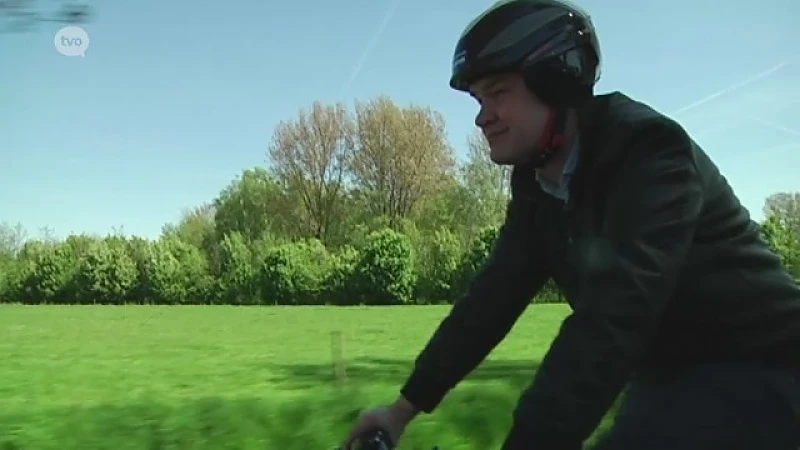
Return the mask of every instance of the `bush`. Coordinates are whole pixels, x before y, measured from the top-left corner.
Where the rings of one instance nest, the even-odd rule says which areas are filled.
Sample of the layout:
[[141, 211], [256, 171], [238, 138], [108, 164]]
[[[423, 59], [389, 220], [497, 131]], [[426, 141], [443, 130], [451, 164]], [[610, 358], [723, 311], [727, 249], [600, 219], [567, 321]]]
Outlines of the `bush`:
[[148, 268], [151, 251], [152, 242], [142, 238], [134, 236], [127, 240], [126, 245], [126, 252], [133, 262], [136, 268], [136, 281], [129, 292], [128, 296], [124, 303], [143, 304], [153, 303], [152, 294], [147, 277], [148, 275]]
[[457, 273], [463, 252], [458, 236], [447, 228], [441, 228], [430, 236], [422, 239], [421, 252], [417, 265], [419, 276], [417, 298], [430, 302], [453, 301], [456, 293]]
[[343, 246], [337, 253], [331, 255], [331, 266], [327, 278], [324, 283], [325, 287], [322, 302], [326, 304], [339, 305], [351, 305], [358, 304], [360, 301], [355, 280], [355, 270], [361, 254], [352, 246]]
[[259, 302], [257, 291], [258, 280], [256, 276], [256, 268], [253, 252], [248, 246], [244, 236], [238, 232], [232, 232], [224, 236], [220, 244], [220, 276], [218, 282], [218, 302], [226, 304], [255, 304]]
[[370, 233], [367, 237], [366, 242], [354, 271], [353, 282], [353, 289], [358, 292], [360, 302], [366, 304], [390, 305], [411, 303], [416, 279], [414, 268], [414, 254], [410, 240], [405, 235], [388, 228]]
[[22, 288], [23, 276], [22, 265], [15, 257], [4, 257], [0, 263], [0, 303], [7, 303], [22, 301]]
[[268, 250], [262, 265], [261, 278], [262, 298], [265, 303], [285, 305], [300, 304], [321, 304], [322, 302], [325, 281], [328, 277], [331, 267], [331, 259], [327, 250], [318, 239], [310, 239], [293, 243], [283, 244]]
[[464, 295], [473, 279], [486, 262], [491, 251], [498, 236], [500, 228], [499, 226], [488, 226], [481, 229], [476, 237], [463, 255], [463, 257], [456, 272], [454, 286], [454, 299]]
[[77, 262], [71, 253], [71, 248], [65, 243], [53, 243], [31, 242], [22, 249], [22, 269], [20, 287], [22, 300], [27, 303], [69, 303], [75, 300], [70, 291], [74, 286], [73, 281], [77, 267]]
[[136, 263], [130, 256], [127, 250], [126, 241], [120, 238], [110, 237], [105, 239], [92, 242], [79, 262], [75, 280], [78, 299], [83, 303], [120, 303], [129, 297], [131, 291], [138, 282], [138, 272]]
[[204, 303], [211, 287], [211, 279], [208, 269], [208, 263], [198, 248], [184, 242], [173, 236], [168, 236], [147, 247], [147, 254], [144, 262], [145, 288], [151, 301], [158, 304], [191, 304]]

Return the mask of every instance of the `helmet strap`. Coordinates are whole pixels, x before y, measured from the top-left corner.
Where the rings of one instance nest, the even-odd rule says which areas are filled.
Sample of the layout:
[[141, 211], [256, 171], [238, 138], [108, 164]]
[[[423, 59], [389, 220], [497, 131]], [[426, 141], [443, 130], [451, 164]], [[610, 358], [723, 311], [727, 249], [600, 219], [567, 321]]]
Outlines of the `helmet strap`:
[[536, 146], [537, 150], [533, 158], [532, 164], [534, 168], [541, 168], [551, 160], [557, 153], [563, 149], [566, 139], [565, 134], [567, 114], [566, 108], [549, 108], [547, 121], [544, 127], [539, 141]]

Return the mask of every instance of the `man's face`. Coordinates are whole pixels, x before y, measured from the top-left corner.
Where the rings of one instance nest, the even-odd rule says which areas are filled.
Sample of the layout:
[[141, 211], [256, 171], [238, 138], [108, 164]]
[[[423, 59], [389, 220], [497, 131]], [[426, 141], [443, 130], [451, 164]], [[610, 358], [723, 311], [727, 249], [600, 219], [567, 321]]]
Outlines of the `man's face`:
[[490, 157], [496, 164], [515, 164], [523, 162], [530, 157], [543, 131], [548, 115], [548, 107], [526, 87], [523, 77], [518, 74], [503, 74], [481, 79], [470, 86], [470, 92], [480, 105], [480, 110], [475, 120], [475, 124], [482, 129], [490, 148]]

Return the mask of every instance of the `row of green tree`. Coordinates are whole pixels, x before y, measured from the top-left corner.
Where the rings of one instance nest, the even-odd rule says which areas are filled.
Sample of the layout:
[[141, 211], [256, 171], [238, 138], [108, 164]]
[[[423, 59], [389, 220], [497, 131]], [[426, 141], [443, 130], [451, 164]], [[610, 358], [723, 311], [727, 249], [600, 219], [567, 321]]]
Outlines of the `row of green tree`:
[[[29, 240], [16, 255], [6, 254], [0, 261], [0, 302], [18, 302], [32, 304], [219, 304], [341, 305], [368, 304], [386, 305], [449, 302], [461, 295], [487, 255], [499, 228], [490, 226], [483, 229], [470, 247], [462, 250], [454, 233], [441, 229], [425, 240], [422, 252], [408, 234], [387, 227], [371, 232], [358, 247], [345, 245], [335, 250], [327, 248], [316, 238], [301, 239], [293, 242], [272, 240], [266, 237], [250, 242], [238, 231], [226, 234], [216, 246], [216, 269], [203, 249], [172, 235], [165, 235], [157, 240], [112, 235], [103, 237], [72, 235], [61, 241]], [[558, 296], [551, 286], [543, 298], [557, 301]]]
[[[447, 140], [442, 116], [429, 108], [413, 105], [400, 107], [384, 96], [358, 105], [352, 113], [340, 104], [325, 106], [317, 103], [277, 126], [267, 153], [268, 165], [245, 170], [211, 201], [185, 212], [177, 223], [166, 224], [157, 240], [116, 233], [105, 237], [78, 234], [54, 240], [48, 232], [32, 240], [20, 226], [0, 225], [0, 301], [33, 303], [286, 304], [396, 304], [450, 302], [462, 295], [490, 249], [504, 214], [509, 194], [509, 170], [490, 162], [485, 140], [477, 133], [467, 136], [467, 157], [459, 162]], [[777, 193], [766, 200], [762, 230], [765, 238], [795, 276], [800, 278], [800, 193]], [[558, 291], [550, 284], [535, 301], [561, 301]]]
[[[216, 269], [203, 249], [172, 234], [166, 234], [157, 240], [112, 235], [103, 237], [72, 235], [63, 240], [28, 240], [15, 255], [5, 250], [0, 258], [0, 302], [63, 304], [279, 304], [284, 305], [423, 304], [451, 302], [464, 293], [474, 275], [486, 258], [498, 231], [498, 226], [486, 226], [465, 249], [453, 232], [443, 228], [429, 236], [413, 238], [409, 234], [386, 227], [369, 233], [358, 248], [347, 244], [333, 251], [316, 238], [301, 239], [293, 242], [261, 238], [249, 243], [241, 232], [235, 231], [225, 235], [215, 247]], [[800, 247], [796, 238], [774, 215], [761, 225], [765, 238], [796, 278], [800, 278]], [[564, 300], [557, 288], [550, 282], [534, 302], [554, 302]]]

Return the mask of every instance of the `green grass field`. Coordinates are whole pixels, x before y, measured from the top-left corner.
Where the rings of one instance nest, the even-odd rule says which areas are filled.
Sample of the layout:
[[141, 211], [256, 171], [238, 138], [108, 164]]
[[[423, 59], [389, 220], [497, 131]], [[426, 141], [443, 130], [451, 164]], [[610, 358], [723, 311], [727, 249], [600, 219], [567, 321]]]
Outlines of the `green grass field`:
[[[0, 449], [235, 449], [306, 450], [335, 448], [360, 409], [393, 400], [416, 355], [448, 308], [439, 306], [360, 308], [265, 307], [27, 306], [5, 305], [0, 308]], [[498, 447], [510, 422], [510, 413], [521, 390], [527, 385], [567, 310], [559, 305], [532, 305], [509, 336], [471, 376], [457, 387], [433, 414], [420, 416], [407, 430], [401, 449], [429, 449], [436, 443], [444, 450], [490, 450]], [[336, 380], [332, 358], [332, 334], [341, 332], [347, 380]]]

